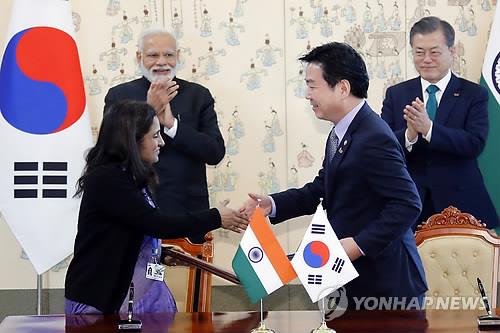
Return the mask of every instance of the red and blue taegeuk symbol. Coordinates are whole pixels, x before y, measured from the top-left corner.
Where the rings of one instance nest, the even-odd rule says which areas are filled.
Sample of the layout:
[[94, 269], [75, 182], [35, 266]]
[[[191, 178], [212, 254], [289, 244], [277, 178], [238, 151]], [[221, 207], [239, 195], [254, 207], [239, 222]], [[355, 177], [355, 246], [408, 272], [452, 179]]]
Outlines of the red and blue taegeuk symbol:
[[304, 260], [307, 265], [313, 268], [319, 268], [325, 265], [328, 261], [330, 256], [329, 249], [327, 245], [320, 241], [312, 241], [304, 247], [303, 256]]
[[72, 37], [63, 31], [52, 27], [33, 27], [19, 32], [11, 38], [5, 50], [0, 71], [0, 112], [7, 122], [12, 126], [23, 132], [34, 134], [52, 134], [68, 128], [80, 118], [85, 108], [85, 94], [78, 55], [77, 47]]

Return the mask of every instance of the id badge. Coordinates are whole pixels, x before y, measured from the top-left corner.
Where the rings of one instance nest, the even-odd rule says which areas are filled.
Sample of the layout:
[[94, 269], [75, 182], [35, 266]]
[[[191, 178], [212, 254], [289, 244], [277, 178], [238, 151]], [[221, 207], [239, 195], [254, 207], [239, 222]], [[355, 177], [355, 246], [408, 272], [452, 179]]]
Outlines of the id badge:
[[164, 275], [165, 267], [160, 264], [153, 263], [149, 263], [147, 264], [146, 273], [146, 278], [149, 279], [153, 280], [162, 281], [164, 280]]

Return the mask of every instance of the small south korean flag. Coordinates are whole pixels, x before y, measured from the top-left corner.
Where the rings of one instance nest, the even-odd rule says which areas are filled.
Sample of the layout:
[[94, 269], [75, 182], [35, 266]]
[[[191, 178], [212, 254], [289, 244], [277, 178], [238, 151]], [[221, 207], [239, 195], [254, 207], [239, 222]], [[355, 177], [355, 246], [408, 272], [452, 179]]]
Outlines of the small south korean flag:
[[334, 231], [321, 205], [319, 205], [297, 251], [296, 252], [291, 262], [301, 282], [305, 288], [312, 302], [316, 302], [355, 278], [359, 275], [349, 259]]

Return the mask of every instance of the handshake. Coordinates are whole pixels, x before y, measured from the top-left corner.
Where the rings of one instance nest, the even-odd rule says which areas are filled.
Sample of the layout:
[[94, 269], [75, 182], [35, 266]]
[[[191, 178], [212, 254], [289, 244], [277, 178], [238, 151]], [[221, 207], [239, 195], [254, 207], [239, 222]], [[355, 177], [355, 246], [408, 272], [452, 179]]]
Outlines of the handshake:
[[226, 206], [229, 204], [229, 200], [227, 199], [222, 202], [216, 207], [218, 210], [221, 217], [221, 227], [235, 232], [240, 233], [246, 229], [250, 219], [257, 206], [260, 206], [263, 212], [266, 216], [270, 214], [272, 209], [271, 201], [269, 197], [252, 193], [249, 193], [249, 198], [237, 211]]

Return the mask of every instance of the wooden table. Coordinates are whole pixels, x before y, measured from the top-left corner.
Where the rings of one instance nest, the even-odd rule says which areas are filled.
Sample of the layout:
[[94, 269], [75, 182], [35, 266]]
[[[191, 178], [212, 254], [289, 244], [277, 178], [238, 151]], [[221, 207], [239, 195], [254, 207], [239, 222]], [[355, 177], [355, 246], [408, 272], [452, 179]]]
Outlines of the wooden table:
[[[329, 322], [328, 326], [334, 328], [338, 333], [351, 332], [440, 332], [470, 333], [479, 331], [476, 322], [477, 317], [483, 311], [437, 310], [418, 311], [359, 311], [347, 312], [342, 316]], [[239, 333], [249, 332], [253, 328], [257, 327], [260, 321], [260, 314], [256, 312], [226, 312], [222, 313], [174, 313], [152, 314], [137, 316], [143, 323], [142, 333], [158, 332], [179, 333], [189, 332], [204, 333], [210, 332]], [[48, 315], [44, 316], [9, 316], [0, 325], [0, 333], [81, 332], [118, 332], [117, 327], [118, 316], [99, 316], [89, 315], [79, 316]], [[305, 333], [318, 326], [320, 322], [319, 311], [271, 311], [264, 314], [266, 326], [275, 330], [276, 333]]]

